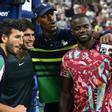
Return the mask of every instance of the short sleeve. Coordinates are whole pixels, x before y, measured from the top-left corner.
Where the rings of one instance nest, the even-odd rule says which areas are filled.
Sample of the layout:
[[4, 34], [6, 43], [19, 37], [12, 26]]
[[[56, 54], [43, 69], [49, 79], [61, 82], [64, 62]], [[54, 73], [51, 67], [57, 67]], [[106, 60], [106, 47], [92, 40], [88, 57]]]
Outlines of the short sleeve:
[[0, 82], [4, 73], [5, 65], [5, 63], [4, 58], [0, 55]]
[[61, 70], [61, 74], [60, 75], [67, 78], [72, 78], [72, 76], [68, 67], [67, 68], [66, 57], [65, 55], [62, 60]]

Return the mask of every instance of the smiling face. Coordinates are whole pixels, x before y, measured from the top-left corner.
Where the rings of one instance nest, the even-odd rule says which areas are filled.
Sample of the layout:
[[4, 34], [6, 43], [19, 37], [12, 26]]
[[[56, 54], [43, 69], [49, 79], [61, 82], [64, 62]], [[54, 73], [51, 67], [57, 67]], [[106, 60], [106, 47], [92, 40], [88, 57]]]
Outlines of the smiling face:
[[42, 16], [41, 16], [37, 18], [37, 22], [39, 23], [43, 30], [48, 31], [46, 32], [51, 32], [51, 33], [56, 31], [57, 28], [56, 23], [56, 16], [54, 14], [54, 10], [49, 10], [49, 11]]
[[79, 43], [84, 43], [90, 40], [91, 38], [92, 31], [92, 27], [88, 18], [86, 17], [81, 17], [74, 19], [72, 22], [72, 32], [74, 36]]
[[35, 35], [33, 30], [29, 28], [24, 31], [23, 41], [25, 49], [30, 49], [35, 47], [33, 45], [35, 40]]
[[21, 48], [23, 45], [23, 32], [15, 29], [13, 29], [12, 28], [11, 33], [8, 38], [7, 36], [4, 38], [5, 40], [4, 39], [5, 43], [7, 53], [11, 53], [16, 55], [17, 54], [18, 54], [21, 49]]

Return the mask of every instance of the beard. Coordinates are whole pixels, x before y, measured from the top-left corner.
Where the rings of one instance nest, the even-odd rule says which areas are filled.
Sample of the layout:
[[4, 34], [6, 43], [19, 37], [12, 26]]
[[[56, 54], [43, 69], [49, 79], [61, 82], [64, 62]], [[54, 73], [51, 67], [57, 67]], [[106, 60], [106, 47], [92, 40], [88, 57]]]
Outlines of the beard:
[[8, 42], [6, 45], [6, 51], [9, 53], [14, 54], [13, 49], [12, 51], [12, 47]]
[[6, 50], [8, 53], [9, 55], [10, 53], [14, 55], [18, 54], [19, 50], [20, 49], [18, 47], [16, 48], [15, 46], [15, 49], [18, 49], [18, 50], [14, 50], [13, 46], [11, 44], [7, 43], [6, 46]]

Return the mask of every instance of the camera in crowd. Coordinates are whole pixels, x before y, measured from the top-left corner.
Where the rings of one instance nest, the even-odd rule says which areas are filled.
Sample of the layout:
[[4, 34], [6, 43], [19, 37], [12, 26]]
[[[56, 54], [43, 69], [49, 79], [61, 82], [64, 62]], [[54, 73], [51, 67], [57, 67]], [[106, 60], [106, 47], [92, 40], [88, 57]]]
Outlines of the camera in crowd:
[[105, 44], [101, 44], [100, 52], [101, 54], [112, 55], [112, 45]]

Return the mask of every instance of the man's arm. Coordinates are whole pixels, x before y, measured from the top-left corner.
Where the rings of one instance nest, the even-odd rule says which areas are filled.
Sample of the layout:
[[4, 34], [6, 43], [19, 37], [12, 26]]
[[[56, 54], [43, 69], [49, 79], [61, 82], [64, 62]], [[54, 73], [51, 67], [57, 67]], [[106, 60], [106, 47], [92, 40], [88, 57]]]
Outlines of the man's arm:
[[72, 79], [70, 78], [64, 78], [64, 80], [63, 89], [61, 94], [60, 103], [59, 112], [70, 112], [70, 103], [71, 93], [72, 87], [73, 85], [72, 86], [73, 82], [72, 84]]
[[97, 32], [95, 32], [93, 31], [92, 37], [97, 40], [100, 40], [101, 43], [110, 44], [112, 43], [112, 29], [111, 31]]
[[103, 35], [100, 37], [100, 42], [103, 43], [108, 44], [112, 44], [112, 33], [108, 33]]
[[0, 104], [0, 112], [27, 112], [26, 109], [27, 108], [23, 105], [19, 105], [13, 108], [13, 107], [8, 106], [1, 103]]

